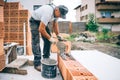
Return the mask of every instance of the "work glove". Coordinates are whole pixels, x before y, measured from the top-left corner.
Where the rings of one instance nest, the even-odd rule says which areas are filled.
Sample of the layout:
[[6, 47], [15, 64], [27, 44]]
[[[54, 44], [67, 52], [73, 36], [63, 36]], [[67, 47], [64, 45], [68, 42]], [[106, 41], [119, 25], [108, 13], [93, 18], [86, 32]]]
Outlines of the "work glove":
[[60, 41], [64, 41], [63, 37], [59, 35], [57, 35], [58, 40]]
[[49, 39], [50, 42], [54, 44], [57, 43], [55, 39], [52, 37]]

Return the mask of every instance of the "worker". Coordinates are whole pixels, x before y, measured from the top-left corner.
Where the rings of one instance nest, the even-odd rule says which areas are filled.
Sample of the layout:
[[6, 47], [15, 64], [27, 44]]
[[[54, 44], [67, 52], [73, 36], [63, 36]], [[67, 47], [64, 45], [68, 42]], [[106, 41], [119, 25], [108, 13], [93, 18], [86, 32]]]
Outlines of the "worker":
[[53, 27], [52, 27], [53, 29], [52, 30], [54, 31], [57, 36], [58, 37], [62, 39], [60, 35], [59, 34], [58, 24], [57, 22], [58, 18], [62, 18], [65, 19], [66, 17], [67, 12], [68, 14], [68, 8], [66, 6], [62, 5], [56, 6], [52, 4], [46, 4], [48, 5], [43, 5], [37, 9], [33, 12], [30, 19], [30, 23], [32, 38], [32, 50], [34, 57], [34, 68], [39, 71], [41, 71], [41, 54], [40, 43], [40, 39], [39, 35], [40, 37], [39, 33], [41, 33], [41, 36], [43, 40], [44, 44], [43, 49], [43, 55], [42, 57], [45, 58], [49, 58], [50, 56], [50, 51], [51, 43], [56, 43], [56, 41], [51, 35], [51, 33], [48, 27], [48, 25], [51, 21], [53, 23]]

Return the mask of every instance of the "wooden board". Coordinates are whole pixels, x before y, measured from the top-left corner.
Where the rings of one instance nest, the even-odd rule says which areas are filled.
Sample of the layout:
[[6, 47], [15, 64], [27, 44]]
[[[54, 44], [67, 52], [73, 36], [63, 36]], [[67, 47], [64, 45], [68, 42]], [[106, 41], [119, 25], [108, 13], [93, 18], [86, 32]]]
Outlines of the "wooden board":
[[27, 63], [28, 59], [23, 58], [19, 58], [15, 60], [9, 64], [6, 65], [7, 68], [17, 68], [18, 69], [26, 63]]

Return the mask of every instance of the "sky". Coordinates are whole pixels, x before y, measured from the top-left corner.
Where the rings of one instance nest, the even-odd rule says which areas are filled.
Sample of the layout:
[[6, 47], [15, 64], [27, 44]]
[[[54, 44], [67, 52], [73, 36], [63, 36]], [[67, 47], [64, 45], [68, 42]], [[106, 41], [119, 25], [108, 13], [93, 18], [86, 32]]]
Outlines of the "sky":
[[[76, 21], [75, 17], [76, 13], [74, 9], [76, 7], [79, 5], [80, 5], [80, 0], [53, 0], [53, 3], [56, 5], [66, 5], [64, 6], [68, 7], [69, 11], [66, 17], [65, 21], [69, 21], [74, 22]], [[64, 19], [60, 19], [58, 20], [62, 20]]]

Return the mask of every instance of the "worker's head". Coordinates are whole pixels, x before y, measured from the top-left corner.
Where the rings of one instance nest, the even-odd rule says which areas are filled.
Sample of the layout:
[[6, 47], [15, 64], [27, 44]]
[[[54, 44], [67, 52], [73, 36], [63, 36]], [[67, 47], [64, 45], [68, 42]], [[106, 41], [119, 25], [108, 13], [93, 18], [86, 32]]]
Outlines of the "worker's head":
[[64, 19], [66, 19], [66, 15], [68, 12], [68, 8], [67, 7], [63, 5], [60, 5], [56, 7], [55, 10], [55, 17], [60, 17]]

